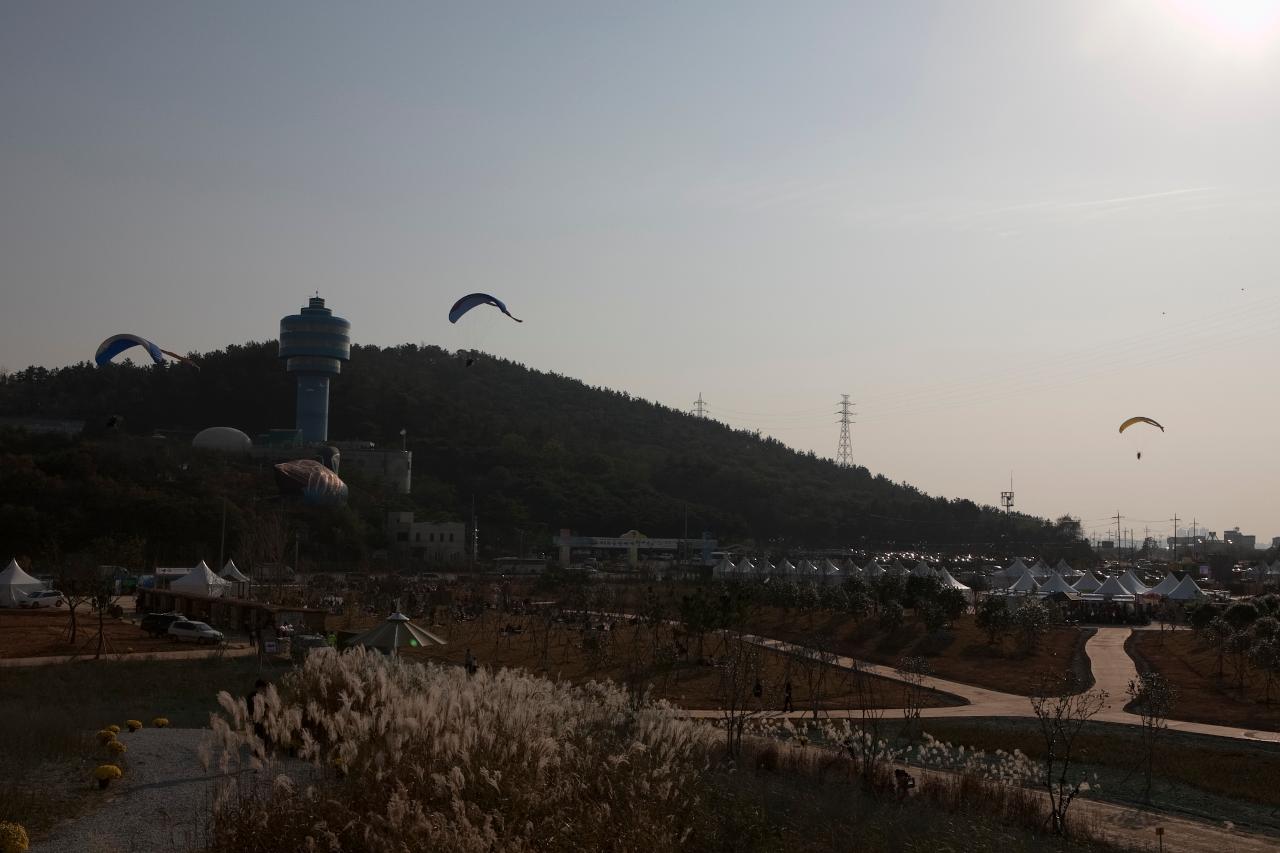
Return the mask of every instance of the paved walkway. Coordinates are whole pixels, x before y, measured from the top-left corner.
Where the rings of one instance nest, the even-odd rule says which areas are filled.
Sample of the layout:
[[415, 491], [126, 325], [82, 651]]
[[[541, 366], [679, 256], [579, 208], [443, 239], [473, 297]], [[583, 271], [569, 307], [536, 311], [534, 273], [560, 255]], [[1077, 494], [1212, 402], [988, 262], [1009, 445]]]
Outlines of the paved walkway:
[[[1103, 709], [1094, 719], [1098, 721], [1128, 725], [1141, 725], [1140, 717], [1122, 710], [1128, 699], [1126, 690], [1129, 681], [1137, 677], [1136, 666], [1123, 646], [1132, 628], [1103, 626], [1086, 642], [1085, 653], [1089, 657], [1096, 687], [1107, 691], [1108, 697]], [[960, 697], [968, 704], [923, 709], [920, 716], [928, 718], [997, 717], [1034, 717], [1028, 697], [937, 678], [924, 678], [923, 687]], [[1261, 742], [1280, 743], [1280, 733], [1170, 720], [1167, 727], [1172, 731]], [[828, 660], [832, 665], [861, 671], [896, 681], [903, 681], [896, 669], [835, 655]], [[775, 639], [746, 635], [744, 639], [783, 653], [798, 655], [813, 655], [812, 651], [804, 647]], [[821, 716], [828, 719], [858, 719], [863, 715], [860, 711], [820, 711]], [[777, 719], [785, 717], [798, 720], [811, 716], [807, 711], [767, 712], [761, 716]], [[716, 710], [686, 711], [690, 718], [719, 719], [724, 712]]]

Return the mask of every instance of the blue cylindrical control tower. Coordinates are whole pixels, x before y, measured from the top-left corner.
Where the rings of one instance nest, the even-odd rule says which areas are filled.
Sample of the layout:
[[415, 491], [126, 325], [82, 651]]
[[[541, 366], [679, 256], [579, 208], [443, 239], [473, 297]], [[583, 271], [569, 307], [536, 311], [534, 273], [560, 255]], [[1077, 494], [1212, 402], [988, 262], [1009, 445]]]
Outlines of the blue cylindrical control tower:
[[322, 442], [327, 440], [329, 383], [331, 376], [339, 374], [343, 363], [350, 359], [350, 323], [334, 314], [317, 295], [297, 314], [284, 317], [280, 323], [279, 357], [286, 361], [287, 372], [297, 374], [297, 396], [296, 425], [306, 442]]

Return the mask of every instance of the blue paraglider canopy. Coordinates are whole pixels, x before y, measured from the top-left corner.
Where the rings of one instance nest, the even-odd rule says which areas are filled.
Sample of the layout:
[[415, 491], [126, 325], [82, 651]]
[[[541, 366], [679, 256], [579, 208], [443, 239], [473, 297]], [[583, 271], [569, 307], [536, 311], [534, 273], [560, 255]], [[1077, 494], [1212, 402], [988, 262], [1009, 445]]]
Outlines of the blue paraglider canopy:
[[491, 295], [483, 293], [474, 293], [463, 297], [454, 304], [449, 313], [449, 322], [456, 323], [465, 314], [472, 309], [481, 305], [490, 305], [498, 308], [501, 312], [517, 322], [523, 321], [513, 316], [502, 301]]
[[163, 364], [166, 356], [196, 366], [192, 360], [161, 348], [151, 341], [134, 334], [119, 334], [108, 338], [101, 343], [95, 355], [95, 362], [98, 366], [102, 366], [110, 362], [120, 354], [134, 347], [143, 347], [156, 364]]

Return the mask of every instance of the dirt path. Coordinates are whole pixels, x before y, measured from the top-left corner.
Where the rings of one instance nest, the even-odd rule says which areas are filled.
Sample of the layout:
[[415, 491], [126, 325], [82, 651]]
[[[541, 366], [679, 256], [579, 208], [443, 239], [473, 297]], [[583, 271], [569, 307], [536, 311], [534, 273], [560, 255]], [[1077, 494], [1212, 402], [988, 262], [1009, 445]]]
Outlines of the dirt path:
[[[182, 660], [220, 657], [241, 657], [250, 656], [256, 653], [256, 647], [244, 645], [233, 645], [221, 649], [205, 647], [173, 651], [106, 654], [96, 660], [108, 661]], [[96, 659], [91, 654], [70, 656], [66, 655], [0, 659], [0, 668], [13, 667], [28, 667], [77, 662], [92, 661]]]

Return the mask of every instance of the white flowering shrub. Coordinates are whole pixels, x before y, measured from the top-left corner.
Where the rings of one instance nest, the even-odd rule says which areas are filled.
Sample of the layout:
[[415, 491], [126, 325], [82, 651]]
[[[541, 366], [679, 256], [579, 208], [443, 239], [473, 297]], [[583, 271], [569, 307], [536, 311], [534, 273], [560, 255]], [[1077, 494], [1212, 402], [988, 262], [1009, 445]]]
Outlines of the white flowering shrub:
[[350, 653], [309, 655], [304, 666], [267, 690], [252, 713], [243, 700], [220, 694], [223, 714], [212, 723], [222, 769], [242, 770], [216, 801], [212, 851], [481, 851], [679, 849], [697, 813], [700, 776], [708, 770], [717, 740], [711, 727], [681, 720], [666, 703], [636, 703], [612, 684], [567, 685], [511, 670], [482, 671], [469, 678], [463, 669], [410, 663], [355, 649]]

